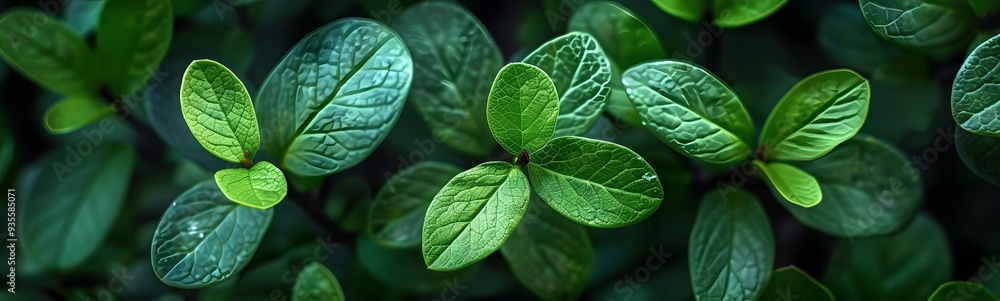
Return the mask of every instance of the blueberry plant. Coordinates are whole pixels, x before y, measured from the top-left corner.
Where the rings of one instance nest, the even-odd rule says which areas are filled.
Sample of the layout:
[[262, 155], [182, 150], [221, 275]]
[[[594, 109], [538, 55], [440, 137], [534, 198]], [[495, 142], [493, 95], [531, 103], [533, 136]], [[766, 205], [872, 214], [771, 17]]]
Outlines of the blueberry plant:
[[[8, 192], [9, 290], [2, 300], [521, 300], [998, 300], [1000, 285], [994, 254], [1000, 250], [996, 199], [1000, 176], [1000, 2], [988, 0], [695, 0], [389, 1], [231, 0], [55, 0], [0, 3], [0, 92], [0, 182]], [[950, 91], [950, 115], [942, 105]]]

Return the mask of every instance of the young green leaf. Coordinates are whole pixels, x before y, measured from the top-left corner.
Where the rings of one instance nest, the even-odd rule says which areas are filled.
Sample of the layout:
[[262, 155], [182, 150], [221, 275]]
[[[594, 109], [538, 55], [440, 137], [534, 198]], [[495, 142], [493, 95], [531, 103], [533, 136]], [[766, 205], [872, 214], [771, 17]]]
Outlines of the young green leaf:
[[544, 300], [561, 300], [574, 299], [582, 291], [590, 273], [593, 255], [593, 249], [586, 230], [580, 225], [568, 220], [546, 206], [534, 196], [525, 217], [507, 241], [501, 248], [501, 252], [519, 282]]
[[108, 0], [101, 13], [96, 38], [96, 48], [101, 60], [101, 71], [111, 90], [119, 94], [131, 93], [145, 84], [166, 54], [171, 42], [173, 30], [173, 15], [170, 0]]
[[942, 228], [926, 214], [920, 214], [902, 231], [889, 236], [847, 240], [841, 240], [835, 247], [827, 269], [824, 281], [835, 296], [843, 300], [925, 300], [931, 295], [936, 285], [951, 278], [952, 264], [952, 257], [948, 241]]
[[18, 251], [32, 254], [32, 260], [45, 267], [65, 270], [81, 264], [101, 246], [115, 223], [126, 197], [135, 161], [135, 153], [130, 147], [108, 144], [85, 148], [75, 146], [66, 146], [67, 151], [52, 153], [60, 155], [44, 159], [46, 169], [42, 169], [36, 181], [24, 189], [31, 198], [19, 206], [18, 218], [23, 214], [21, 231], [24, 249]]
[[740, 27], [757, 22], [773, 14], [778, 10], [783, 7], [789, 0], [756, 0], [752, 1], [744, 0], [714, 0], [712, 7], [715, 24], [721, 27], [726, 28]]
[[400, 115], [412, 79], [413, 69], [410, 54], [398, 36], [387, 26], [366, 19], [346, 19], [330, 23], [309, 34], [297, 43], [274, 68], [262, 84], [257, 102], [259, 116], [265, 135], [264, 146], [270, 154], [278, 159], [283, 170], [302, 176], [324, 176], [352, 167], [371, 154], [385, 138]]
[[694, 23], [702, 20], [704, 14], [708, 9], [713, 1], [710, 0], [651, 0], [658, 7], [669, 14], [686, 21]]
[[855, 135], [860, 129], [867, 115], [869, 105], [870, 91], [868, 81], [856, 73], [846, 69], [840, 69], [816, 73], [800, 81], [785, 94], [769, 115], [761, 133], [759, 145], [765, 148], [767, 159], [803, 161], [815, 159], [827, 153], [839, 144]]
[[211, 153], [228, 162], [239, 163], [245, 158], [249, 160], [254, 157], [260, 145], [260, 134], [253, 104], [244, 85], [228, 68], [214, 61], [208, 60], [196, 60], [191, 63], [185, 72], [181, 86], [180, 101], [184, 118], [191, 131], [200, 144]]
[[375, 242], [385, 246], [405, 248], [420, 245], [421, 231], [427, 209], [434, 197], [455, 175], [459, 174], [462, 170], [452, 165], [431, 161], [422, 161], [394, 175], [379, 191], [372, 204], [367, 225], [367, 231]]
[[64, 95], [79, 95], [93, 93], [97, 88], [91, 72], [96, 69], [95, 56], [84, 41], [70, 29], [57, 20], [38, 10], [22, 9], [13, 9], [4, 13], [0, 18], [0, 54], [12, 67], [26, 77], [41, 86]]
[[460, 173], [445, 185], [432, 201], [427, 211], [422, 230], [422, 244], [423, 258], [429, 269], [440, 271], [456, 270], [470, 265], [483, 259], [500, 248], [514, 230], [524, 214], [529, 200], [530, 193], [528, 181], [518, 167], [506, 162], [487, 162]]
[[822, 301], [832, 301], [836, 300], [830, 291], [821, 283], [815, 279], [809, 274], [794, 266], [789, 266], [775, 270], [768, 281], [758, 300], [784, 300], [796, 295], [799, 300]]
[[808, 226], [832, 236], [846, 238], [874, 236], [892, 233], [906, 225], [920, 207], [923, 196], [923, 190], [919, 176], [919, 171], [899, 151], [888, 145], [871, 137], [859, 136], [845, 142], [825, 156], [813, 161], [796, 164], [800, 168], [817, 179], [822, 191], [822, 202], [811, 208], [806, 208], [786, 202], [779, 202], [798, 220]]
[[237, 273], [248, 263], [255, 253], [273, 217], [273, 209], [261, 210], [239, 205], [227, 199], [212, 180], [208, 180], [196, 185], [178, 197], [164, 213], [157, 226], [152, 240], [151, 251], [151, 261], [154, 272], [160, 280], [170, 286], [187, 289], [206, 287], [223, 281]]
[[821, 189], [816, 179], [811, 175], [802, 170], [791, 165], [777, 162], [765, 163], [755, 159], [753, 162], [760, 171], [762, 171], [769, 183], [778, 193], [777, 197], [785, 200], [799, 206], [806, 208], [812, 207], [820, 203], [822, 199]]
[[1000, 300], [990, 289], [976, 282], [960, 281], [950, 281], [941, 285], [933, 292], [928, 301], [950, 301], [954, 300], [973, 301], [995, 301]]
[[907, 0], [859, 0], [860, 7], [868, 23], [876, 34], [889, 41], [906, 47], [927, 49], [943, 47], [966, 43], [973, 36], [976, 21], [971, 10], [965, 1]]
[[45, 112], [44, 121], [46, 129], [51, 133], [60, 134], [71, 132], [87, 125], [104, 117], [114, 113], [114, 109], [110, 106], [103, 104], [93, 96], [82, 94], [74, 96], [69, 96], [53, 105]]
[[959, 127], [955, 129], [955, 141], [957, 153], [967, 168], [982, 179], [996, 186], [1000, 186], [1000, 156], [996, 156], [1000, 153], [1000, 137], [995, 137], [972, 134]]
[[751, 153], [751, 143], [754, 132], [753, 123], [750, 116], [737, 96], [718, 78], [703, 68], [686, 62], [665, 60], [641, 64], [625, 71], [622, 81], [635, 107], [647, 128], [665, 143], [684, 154], [711, 163], [728, 164], [747, 158]]
[[595, 124], [602, 113], [610, 90], [611, 70], [609, 61], [597, 41], [589, 34], [578, 32], [572, 32], [547, 42], [527, 56], [523, 61], [540, 68], [548, 74], [556, 88], [559, 96], [559, 113], [554, 136], [575, 136], [583, 134]]
[[775, 242], [767, 216], [754, 196], [741, 190], [724, 193], [711, 192], [702, 199], [689, 242], [689, 267], [693, 290], [698, 300], [755, 300], [763, 291], [765, 284], [771, 273], [775, 255]]
[[579, 7], [568, 20], [567, 31], [571, 32], [576, 31], [590, 34], [599, 42], [602, 49], [615, 66], [623, 70], [644, 61], [666, 58], [666, 54], [658, 39], [651, 29], [632, 12], [616, 3], [608, 1], [586, 2]]
[[592, 227], [608, 228], [623, 227], [637, 223], [649, 217], [660, 205], [664, 192], [653, 168], [641, 157], [627, 148], [613, 143], [578, 137], [569, 136], [552, 139], [542, 150], [531, 156], [528, 168], [532, 185], [540, 197], [556, 211], [575, 222]]
[[287, 193], [287, 184], [283, 172], [266, 160], [257, 163], [249, 169], [243, 168], [232, 168], [220, 170], [215, 173], [214, 177], [222, 193], [230, 200], [242, 205], [258, 209], [267, 209], [276, 205], [283, 200]]
[[1000, 137], [1000, 124], [997, 120], [997, 110], [1000, 105], [1000, 93], [986, 87], [1000, 84], [1000, 77], [996, 76], [994, 72], [1000, 63], [1000, 34], [987, 40], [975, 48], [966, 59], [959, 70], [953, 83], [951, 99], [952, 114], [957, 124], [966, 130], [976, 134]]
[[537, 67], [522, 63], [511, 63], [501, 69], [497, 76], [489, 95], [487, 105], [487, 119], [491, 132], [500, 145], [510, 153], [516, 155], [520, 154], [522, 150], [527, 150], [529, 154], [534, 154], [552, 138], [556, 126], [559, 109], [559, 102], [558, 93], [553, 83], [545, 72]]
[[416, 4], [399, 15], [391, 24], [399, 33], [413, 57], [414, 75], [410, 100], [420, 113], [434, 135], [450, 147], [469, 154], [486, 156], [496, 145], [490, 134], [488, 125], [484, 122], [486, 103], [490, 87], [504, 61], [499, 49], [486, 29], [473, 14], [455, 3], [434, 1]]
[[341, 287], [336, 277], [322, 263], [314, 261], [304, 267], [297, 277], [293, 289], [291, 301], [344, 301], [345, 297]]

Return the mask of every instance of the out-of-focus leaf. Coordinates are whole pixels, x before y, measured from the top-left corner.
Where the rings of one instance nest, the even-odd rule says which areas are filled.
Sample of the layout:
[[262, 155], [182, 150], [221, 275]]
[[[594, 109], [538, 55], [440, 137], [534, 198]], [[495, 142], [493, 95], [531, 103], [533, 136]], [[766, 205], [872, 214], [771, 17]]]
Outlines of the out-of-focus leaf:
[[850, 3], [836, 2], [825, 14], [819, 24], [819, 43], [827, 55], [836, 63], [870, 75], [880, 66], [889, 60], [902, 54], [900, 49], [874, 35], [857, 6]]
[[778, 269], [773, 272], [759, 299], [763, 301], [774, 300], [782, 300], [790, 298], [799, 298], [796, 300], [825, 301], [835, 301], [834, 297], [826, 287], [807, 273], [794, 266], [790, 266]]
[[974, 134], [957, 127], [954, 136], [957, 151], [959, 156], [968, 168], [975, 174], [984, 180], [996, 186], [1000, 186], [1000, 137], [993, 137]]
[[114, 109], [110, 106], [104, 104], [93, 96], [85, 95], [68, 96], [49, 108], [45, 113], [44, 122], [46, 130], [52, 133], [59, 134], [75, 131], [102, 118], [114, 113]]
[[390, 247], [412, 247], [420, 244], [421, 233], [427, 209], [435, 195], [456, 175], [463, 171], [454, 165], [430, 161], [423, 161], [401, 171], [395, 175], [382, 187], [372, 203], [368, 223], [368, 232], [376, 243]]
[[313, 262], [303, 268], [296, 279], [292, 297], [292, 301], [341, 301], [345, 300], [344, 294], [337, 278], [321, 263]]
[[79, 36], [85, 36], [97, 27], [101, 13], [107, 0], [74, 0], [67, 3], [64, 12], [64, 18], [68, 26], [74, 30]]
[[976, 301], [998, 301], [997, 296], [987, 288], [980, 284], [974, 282], [962, 281], [949, 281], [939, 286], [932, 294], [928, 301], [951, 301], [955, 300]]
[[153, 74], [169, 48], [173, 31], [173, 15], [170, 0], [108, 0], [101, 11], [96, 40], [96, 49], [100, 59], [102, 77], [113, 91], [121, 95], [130, 93], [142, 87]]
[[29, 9], [11, 9], [0, 16], [0, 33], [4, 38], [0, 39], [0, 55], [15, 69], [27, 78], [48, 89], [67, 96], [91, 94], [96, 90], [95, 76], [96, 56], [78, 35], [59, 21], [48, 16], [41, 11]]

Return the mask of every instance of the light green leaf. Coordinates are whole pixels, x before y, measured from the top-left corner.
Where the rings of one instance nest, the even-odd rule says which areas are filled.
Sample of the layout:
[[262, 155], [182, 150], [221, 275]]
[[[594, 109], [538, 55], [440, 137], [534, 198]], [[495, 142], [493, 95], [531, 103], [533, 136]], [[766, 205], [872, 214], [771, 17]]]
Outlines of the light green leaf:
[[559, 99], [559, 112], [554, 137], [582, 135], [595, 124], [602, 113], [610, 90], [611, 71], [610, 63], [596, 40], [589, 34], [578, 32], [572, 32], [556, 38], [544, 44], [526, 57], [524, 62], [538, 67], [547, 73], [558, 91]]
[[256, 103], [262, 127], [265, 149], [280, 161], [282, 169], [301, 176], [325, 176], [344, 170], [357, 164], [370, 155], [386, 137], [400, 115], [412, 79], [413, 67], [409, 53], [398, 36], [385, 25], [366, 19], [345, 19], [330, 23], [312, 32], [297, 43], [274, 68], [263, 83]]
[[304, 267], [297, 277], [293, 288], [292, 301], [344, 301], [345, 297], [341, 287], [336, 277], [321, 263], [314, 261]]
[[22, 203], [17, 214], [21, 226], [20, 231], [23, 247], [19, 252], [30, 253], [33, 261], [47, 268], [66, 270], [81, 264], [105, 243], [104, 239], [112, 230], [126, 197], [135, 161], [135, 152], [129, 147], [105, 142], [105, 146], [83, 143], [67, 146], [65, 152], [61, 149], [43, 160], [45, 167], [23, 194], [30, 197], [17, 200], [31, 200]]
[[1000, 2], [992, 0], [968, 0], [969, 4], [975, 13], [977, 17], [984, 18], [988, 16], [993, 15], [1000, 12]]
[[957, 153], [967, 168], [982, 179], [996, 186], [1000, 186], [1000, 137], [995, 137], [973, 134], [959, 127], [955, 129], [955, 141]]
[[860, 7], [865, 19], [877, 35], [891, 42], [907, 47], [923, 49], [944, 47], [966, 43], [973, 35], [976, 21], [968, 4], [960, 0], [859, 0]]
[[952, 114], [957, 124], [966, 130], [976, 134], [1000, 137], [1000, 121], [998, 121], [998, 110], [1000, 110], [1000, 93], [991, 87], [1000, 84], [1000, 76], [995, 75], [997, 68], [1000, 63], [1000, 35], [991, 38], [976, 47], [963, 63], [956, 76], [952, 89], [951, 100]]
[[173, 15], [170, 0], [108, 0], [101, 13], [96, 38], [96, 49], [101, 59], [101, 71], [111, 90], [119, 94], [131, 93], [145, 84], [166, 54], [169, 47], [173, 31]]
[[498, 74], [490, 92], [487, 104], [487, 120], [494, 137], [504, 149], [515, 156], [526, 150], [529, 154], [533, 154], [544, 146], [553, 136], [559, 111], [559, 102], [558, 93], [553, 83], [544, 71], [534, 66], [522, 63], [512, 63], [503, 67]]
[[843, 300], [873, 301], [878, 300], [925, 300], [931, 295], [936, 285], [951, 279], [952, 257], [948, 240], [940, 226], [926, 214], [919, 214], [903, 231], [888, 236], [848, 240], [841, 240], [835, 247], [827, 268], [824, 282], [834, 294]]
[[665, 60], [646, 63], [631, 68], [624, 73], [622, 81], [635, 107], [647, 128], [666, 144], [684, 154], [711, 163], [727, 164], [748, 158], [751, 154], [750, 142], [753, 138], [754, 130], [752, 119], [738, 98], [727, 85], [705, 69], [687, 62]]
[[634, 13], [614, 2], [602, 1], [594, 1], [580, 5], [569, 19], [567, 26], [567, 31], [578, 31], [590, 34], [599, 42], [602, 49], [607, 56], [620, 71], [644, 61], [666, 58], [666, 54], [655, 34], [645, 23], [637, 18]]
[[778, 10], [783, 7], [789, 0], [713, 0], [713, 11], [714, 21], [719, 27], [727, 28], [740, 27], [757, 22], [773, 14]]
[[653, 4], [671, 15], [686, 21], [694, 23], [701, 21], [705, 12], [706, 12], [711, 4], [711, 0], [652, 0]]
[[434, 197], [427, 211], [422, 230], [422, 248], [424, 260], [429, 269], [439, 271], [449, 271], [463, 268], [483, 259], [500, 248], [514, 230], [526, 211], [530, 193], [528, 181], [524, 175], [516, 166], [506, 162], [487, 162], [458, 174]]
[[235, 168], [223, 169], [216, 172], [214, 177], [220, 189], [228, 199], [242, 205], [258, 209], [267, 209], [276, 205], [283, 200], [287, 193], [287, 184], [284, 176], [279, 169], [269, 162], [262, 161], [257, 163], [251, 169], [241, 168]]
[[702, 199], [690, 238], [688, 251], [690, 255], [689, 266], [692, 285], [697, 300], [755, 300], [761, 293], [771, 273], [775, 255], [775, 244], [768, 218], [756, 198], [752, 195], [741, 190], [710, 192]]
[[768, 116], [759, 139], [759, 145], [766, 150], [766, 158], [776, 160], [787, 160], [802, 161], [815, 159], [827, 153], [842, 142], [853, 137], [860, 129], [868, 113], [870, 93], [868, 81], [856, 73], [846, 69], [839, 69], [816, 73], [800, 81], [786, 93]]
[[209, 180], [196, 185], [178, 197], [164, 213], [157, 226], [152, 240], [151, 253], [151, 261], [154, 272], [161, 281], [171, 286], [186, 289], [200, 288], [220, 283], [240, 271], [248, 263], [255, 253], [273, 217], [273, 209], [261, 210], [239, 205], [227, 199], [213, 181]]
[[375, 242], [385, 246], [401, 248], [416, 246], [420, 245], [421, 233], [427, 209], [435, 195], [456, 175], [463, 171], [453, 165], [431, 161], [422, 161], [407, 168], [390, 178], [387, 182], [379, 191], [372, 204], [367, 225], [367, 231]]
[[764, 301], [777, 300], [786, 300], [790, 298], [794, 300], [825, 301], [832, 301], [836, 300], [830, 291], [821, 283], [815, 279], [809, 274], [794, 266], [790, 266], [778, 269], [773, 272], [758, 300]]
[[569, 136], [552, 139], [540, 152], [531, 155], [528, 167], [532, 185], [541, 198], [560, 214], [578, 223], [593, 227], [608, 228], [623, 227], [637, 223], [649, 217], [660, 205], [664, 192], [655, 171], [643, 158], [627, 148], [613, 143], [585, 138]]
[[16, 70], [29, 79], [41, 86], [64, 95], [76, 95], [93, 93], [97, 88], [91, 72], [96, 69], [95, 56], [84, 41], [74, 32], [56, 19], [51, 18], [41, 11], [29, 9], [13, 9], [4, 13], [0, 19], [0, 55]]
[[501, 253], [506, 260], [518, 281], [543, 300], [572, 300], [581, 292], [590, 274], [593, 256], [593, 249], [586, 229], [580, 225], [568, 220], [546, 206], [534, 196], [525, 217], [501, 249]]
[[769, 183], [778, 193], [777, 198], [783, 199], [796, 205], [806, 208], [812, 207], [820, 203], [822, 199], [822, 195], [820, 187], [815, 178], [811, 175], [802, 170], [791, 165], [777, 162], [765, 163], [755, 159], [753, 162], [763, 173], [766, 177]]
[[82, 94], [81, 95], [69, 96], [53, 105], [45, 112], [44, 121], [46, 129], [51, 133], [60, 134], [71, 132], [76, 130], [113, 113], [114, 109], [110, 106], [103, 104], [93, 96]]
[[472, 13], [455, 3], [431, 1], [417, 4], [400, 14], [391, 24], [399, 33], [413, 57], [414, 71], [413, 85], [410, 95], [410, 100], [420, 113], [433, 134], [448, 146], [469, 154], [485, 156], [495, 147], [495, 142], [490, 135], [485, 113], [486, 103], [490, 87], [503, 63], [503, 58], [498, 47], [487, 30]]
[[239, 163], [244, 159], [252, 159], [259, 148], [261, 139], [256, 115], [249, 95], [244, 85], [228, 68], [214, 61], [208, 60], [196, 60], [191, 63], [185, 71], [181, 86], [180, 101], [184, 118], [192, 133], [201, 145], [211, 153], [228, 162]]
[[970, 301], [998, 301], [997, 296], [987, 288], [978, 283], [965, 281], [950, 281], [941, 285], [933, 292], [928, 301], [951, 301], [955, 300]]

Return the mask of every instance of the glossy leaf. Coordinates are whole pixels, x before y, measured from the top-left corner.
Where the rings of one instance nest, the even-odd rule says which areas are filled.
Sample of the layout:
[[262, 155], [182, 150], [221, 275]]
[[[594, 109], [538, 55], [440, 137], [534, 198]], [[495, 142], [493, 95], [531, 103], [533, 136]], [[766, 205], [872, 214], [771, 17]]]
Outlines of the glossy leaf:
[[528, 167], [532, 186], [541, 198], [556, 211], [575, 222], [592, 227], [609, 228], [622, 227], [634, 224], [646, 219], [658, 208], [663, 198], [664, 192], [655, 171], [642, 157], [627, 148], [613, 143], [585, 138], [569, 136], [552, 139], [539, 153], [531, 155]]
[[422, 230], [422, 248], [424, 261], [430, 270], [447, 271], [456, 270], [470, 265], [483, 259], [500, 248], [517, 226], [524, 214], [528, 204], [530, 192], [527, 179], [517, 166], [504, 162], [487, 162], [460, 173], [445, 185], [432, 201], [427, 211]]
[[330, 23], [312, 32], [297, 43], [274, 68], [263, 83], [256, 103], [266, 150], [280, 161], [282, 169], [301, 176], [323, 176], [338, 172], [355, 165], [372, 153], [385, 138], [400, 115], [412, 78], [413, 68], [409, 53], [398, 36], [386, 26], [373, 21], [361, 19], [346, 19]]
[[96, 89], [96, 84], [93, 80], [92, 73], [96, 66], [95, 57], [87, 45], [77, 34], [57, 20], [49, 17], [41, 11], [26, 9], [12, 9], [0, 16], [0, 33], [4, 38], [0, 39], [0, 55], [16, 70], [35, 83], [48, 89], [64, 95], [79, 95], [93, 93]]
[[816, 73], [800, 81], [785, 94], [767, 118], [759, 140], [759, 145], [765, 148], [767, 158], [777, 160], [789, 160], [802, 161], [815, 159], [827, 153], [842, 142], [852, 137], [859, 131], [867, 116], [869, 105], [870, 91], [868, 81], [853, 71], [841, 69]]
[[1000, 83], [1000, 76], [997, 76], [997, 68], [1000, 63], [1000, 36], [994, 36], [976, 47], [969, 55], [958, 71], [952, 89], [951, 100], [952, 114], [957, 124], [966, 130], [976, 134], [1000, 137], [1000, 121], [998, 121], [998, 110], [1000, 110], [1000, 92], [992, 87]]
[[765, 163], [755, 159], [753, 162], [759, 170], [763, 172], [771, 186], [778, 192], [778, 197], [799, 206], [806, 208], [812, 207], [820, 203], [822, 199], [822, 195], [820, 187], [815, 178], [811, 175], [794, 166], [778, 162]]
[[253, 159], [260, 145], [260, 133], [253, 105], [248, 92], [240, 80], [226, 67], [214, 61], [208, 60], [196, 60], [191, 63], [185, 72], [181, 87], [180, 99], [183, 116], [192, 133], [201, 145], [211, 153], [228, 162], [239, 163], [244, 159]]
[[725, 28], [739, 27], [754, 23], [763, 19], [773, 14], [778, 10], [783, 7], [789, 0], [757, 0], [753, 1], [741, 0], [714, 0], [712, 10], [715, 17], [714, 23], [719, 26]]
[[96, 38], [96, 49], [101, 58], [101, 70], [104, 79], [111, 89], [119, 94], [126, 94], [142, 87], [155, 71], [160, 62], [165, 56], [170, 45], [173, 31], [173, 14], [170, 0], [107, 0], [101, 13]]
[[688, 249], [690, 274], [694, 293], [698, 300], [755, 300], [762, 292], [771, 273], [775, 255], [775, 243], [767, 215], [754, 196], [741, 190], [710, 192], [702, 199], [691, 235]]
[[380, 189], [371, 206], [367, 229], [373, 241], [382, 245], [392, 247], [411, 247], [420, 245], [421, 233], [427, 209], [435, 195], [456, 175], [463, 171], [453, 165], [431, 161], [422, 161], [407, 168], [390, 178], [384, 186]]
[[949, 281], [939, 286], [932, 294], [928, 301], [950, 301], [954, 300], [973, 301], [995, 301], [1000, 300], [990, 289], [978, 283], [965, 281]]
[[634, 13], [616, 3], [607, 1], [586, 2], [577, 8], [569, 19], [566, 30], [570, 32], [576, 31], [588, 33], [596, 39], [607, 56], [619, 70], [624, 70], [643, 61], [666, 58], [666, 54], [655, 34], [645, 23], [637, 18]]
[[969, 40], [974, 33], [975, 19], [966, 1], [906, 0], [859, 0], [860, 7], [866, 20], [876, 34], [889, 41], [904, 46], [914, 48], [935, 48], [949, 46], [963, 43]]
[[487, 118], [490, 129], [498, 143], [511, 154], [518, 155], [525, 149], [530, 154], [534, 154], [552, 138], [556, 127], [559, 110], [559, 102], [558, 93], [553, 83], [544, 71], [534, 66], [522, 63], [511, 63], [500, 70], [491, 89], [487, 104]]
[[984, 180], [994, 185], [1000, 186], [1000, 137], [995, 137], [973, 134], [966, 131], [960, 128], [956, 128], [954, 137], [956, 146], [957, 153], [967, 168]]
[[773, 272], [758, 300], [784, 300], [788, 299], [797, 300], [824, 301], [832, 301], [836, 300], [830, 291], [821, 283], [815, 279], [809, 274], [794, 266], [790, 266], [778, 269]]
[[891, 236], [846, 240], [841, 240], [835, 247], [826, 272], [825, 281], [831, 291], [842, 300], [925, 300], [930, 296], [937, 285], [951, 278], [952, 262], [948, 239], [939, 225], [927, 215], [921, 214], [916, 217], [909, 226]]
[[920, 171], [905, 157], [897, 150], [883, 142], [870, 137], [858, 136], [842, 144], [826, 156], [813, 161], [796, 164], [799, 168], [815, 177], [820, 185], [823, 195], [821, 203], [811, 208], [805, 208], [785, 202], [779, 202], [801, 222], [812, 228], [836, 237], [851, 238], [890, 234], [906, 225], [920, 207], [923, 196], [923, 190], [919, 176]]
[[712, 2], [711, 0], [651, 0], [655, 5], [669, 14], [686, 21], [691, 22], [697, 22], [701, 21], [705, 12], [710, 6]]
[[261, 210], [239, 205], [227, 199], [213, 181], [205, 181], [193, 187], [179, 196], [164, 213], [157, 226], [152, 240], [151, 253], [151, 262], [155, 273], [160, 280], [170, 286], [187, 289], [201, 288], [222, 282], [238, 272], [248, 263], [255, 253], [273, 217], [273, 209]]
[[727, 85], [705, 69], [687, 62], [666, 60], [646, 63], [634, 67], [624, 72], [622, 81], [632, 101], [648, 129], [662, 141], [683, 154], [711, 163], [728, 164], [750, 157], [754, 129], [751, 117], [738, 98]]
[[243, 168], [230, 168], [217, 171], [214, 177], [222, 193], [230, 200], [242, 205], [258, 209], [266, 209], [276, 205], [283, 200], [287, 193], [287, 184], [283, 172], [266, 160], [257, 163], [249, 169]]
[[597, 41], [589, 34], [578, 32], [571, 32], [546, 43], [528, 55], [523, 62], [536, 66], [546, 72], [557, 89], [559, 98], [559, 113], [554, 136], [576, 136], [587, 132], [597, 121], [602, 113], [610, 91], [611, 71], [610, 63]]
[[585, 228], [563, 217], [534, 198], [525, 217], [500, 250], [518, 281], [543, 300], [562, 300], [573, 299], [582, 291], [590, 273], [593, 256], [593, 248]]
[[500, 50], [487, 30], [472, 13], [455, 3], [434, 1], [417, 4], [400, 14], [391, 24], [399, 33], [413, 57], [414, 71], [410, 100], [420, 113], [434, 135], [447, 145], [465, 153], [485, 156], [496, 146], [486, 123], [485, 108], [490, 87], [503, 62]]
[[110, 106], [103, 104], [99, 100], [92, 96], [79, 95], [77, 96], [69, 96], [53, 105], [45, 112], [44, 123], [47, 130], [52, 133], [59, 134], [72, 132], [113, 113], [114, 109]]
[[292, 301], [343, 301], [345, 298], [343, 291], [337, 279], [322, 263], [314, 261], [306, 266], [298, 274], [292, 292]]

